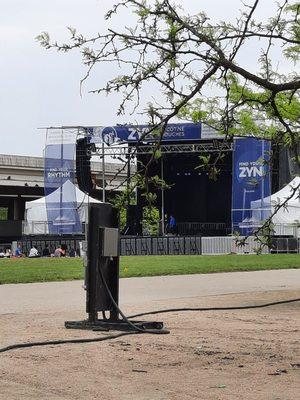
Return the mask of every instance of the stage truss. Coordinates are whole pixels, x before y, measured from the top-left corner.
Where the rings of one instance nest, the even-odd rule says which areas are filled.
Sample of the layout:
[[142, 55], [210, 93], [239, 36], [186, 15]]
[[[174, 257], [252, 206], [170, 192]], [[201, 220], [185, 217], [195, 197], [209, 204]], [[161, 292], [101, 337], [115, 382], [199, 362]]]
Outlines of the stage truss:
[[155, 143], [151, 144], [144, 145], [139, 144], [127, 146], [122, 145], [114, 146], [99, 146], [96, 144], [91, 145], [91, 151], [92, 155], [107, 156], [117, 157], [128, 156], [133, 157], [138, 155], [142, 155], [151, 154], [156, 151], [162, 154], [167, 154], [176, 153], [180, 154], [187, 153], [201, 153], [224, 152], [231, 152], [233, 149], [233, 144], [229, 142], [221, 141], [215, 141], [207, 143], [187, 144], [161, 144], [157, 146]]
[[[225, 140], [225, 136], [224, 139], [213, 139], [209, 141], [194, 143], [186, 143], [178, 144], [173, 143], [166, 144], [162, 142], [159, 144], [154, 142], [150, 143], [137, 142], [128, 144], [124, 142], [116, 143], [110, 146], [107, 145], [102, 142], [92, 142], [87, 150], [88, 153], [93, 156], [99, 156], [103, 159], [103, 156], [120, 157], [133, 158], [138, 155], [144, 155], [151, 154], [155, 151], [161, 154], [167, 154], [176, 153], [180, 154], [185, 153], [204, 153], [225, 152], [229, 152], [233, 151], [233, 145], [232, 141]], [[81, 137], [89, 137], [88, 128], [81, 126], [63, 126], [61, 127], [52, 127], [46, 128], [47, 132], [52, 131], [56, 131], [63, 135], [74, 135], [77, 139]]]

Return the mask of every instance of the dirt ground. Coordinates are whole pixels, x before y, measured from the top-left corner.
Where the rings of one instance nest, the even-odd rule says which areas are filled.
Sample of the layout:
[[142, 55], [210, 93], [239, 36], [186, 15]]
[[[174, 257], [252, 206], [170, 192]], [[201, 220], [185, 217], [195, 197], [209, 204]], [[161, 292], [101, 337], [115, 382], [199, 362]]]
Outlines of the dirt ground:
[[[300, 302], [260, 309], [227, 312], [190, 312], [166, 314], [146, 318], [150, 320], [162, 320], [170, 331], [170, 335], [134, 335], [110, 341], [84, 344], [76, 344], [20, 349], [0, 354], [0, 399], [69, 399], [142, 400], [179, 400], [186, 399], [221, 400], [249, 399], [258, 400], [295, 400], [300, 398]], [[82, 319], [82, 311], [52, 313], [5, 314], [0, 316], [0, 347], [15, 343], [63, 338], [97, 337], [106, 333], [64, 329], [64, 321]], [[216, 306], [253, 304], [290, 298], [300, 297], [300, 291], [283, 291], [276, 291], [217, 296], [211, 296], [171, 301], [153, 301], [125, 310], [128, 314], [140, 311], [174, 307]]]

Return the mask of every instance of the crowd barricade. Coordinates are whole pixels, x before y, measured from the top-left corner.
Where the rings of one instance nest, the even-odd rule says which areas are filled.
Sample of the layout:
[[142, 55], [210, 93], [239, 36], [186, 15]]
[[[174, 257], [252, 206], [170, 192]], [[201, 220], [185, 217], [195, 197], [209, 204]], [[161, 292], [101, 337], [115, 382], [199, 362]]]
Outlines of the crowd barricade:
[[300, 253], [300, 239], [295, 238], [291, 237], [281, 237], [277, 238], [272, 239], [272, 246], [271, 253], [275, 254], [296, 253], [294, 254]]
[[269, 254], [269, 249], [265, 246], [261, 247], [261, 242], [257, 241], [255, 237], [248, 237], [243, 245], [241, 245], [243, 237], [241, 237], [237, 240], [234, 236], [229, 237], [202, 237], [202, 255], [235, 254], [255, 254], [258, 252], [265, 254]]
[[29, 237], [23, 236], [20, 240], [12, 242], [11, 246], [12, 254], [15, 254], [15, 251], [19, 243], [21, 245], [22, 251], [25, 256], [28, 256], [31, 248], [35, 246], [40, 254], [41, 254], [46, 245], [47, 245], [51, 254], [53, 254], [56, 248], [64, 244], [67, 248], [67, 255], [71, 250], [75, 251], [75, 254], [78, 255], [80, 254], [80, 243], [85, 238], [81, 235], [76, 237], [62, 237], [56, 236], [58, 237], [43, 236]]
[[135, 236], [133, 237], [121, 237], [120, 242], [120, 252], [122, 256], [137, 255], [201, 255], [201, 236], [157, 236], [141, 237]]
[[[234, 254], [255, 254], [259, 252], [263, 254], [269, 254], [300, 253], [300, 238], [286, 237], [273, 237], [271, 248], [265, 247], [260, 248], [260, 242], [254, 237], [248, 237], [243, 245], [238, 244], [244, 237], [240, 237], [238, 242], [234, 236], [209, 237], [193, 236], [149, 236], [145, 237], [137, 236], [122, 236], [120, 239], [120, 256], [132, 256], [139, 255], [143, 256], [152, 255], [211, 255]], [[21, 245], [24, 253], [28, 254], [32, 246], [36, 246], [40, 254], [47, 243], [51, 254], [60, 245], [65, 244], [68, 250], [74, 249], [77, 255], [82, 253], [81, 244], [85, 239], [83, 235], [71, 236], [69, 237], [40, 235], [42, 236], [25, 236], [20, 240], [12, 242], [11, 247], [13, 254], [19, 242]]]

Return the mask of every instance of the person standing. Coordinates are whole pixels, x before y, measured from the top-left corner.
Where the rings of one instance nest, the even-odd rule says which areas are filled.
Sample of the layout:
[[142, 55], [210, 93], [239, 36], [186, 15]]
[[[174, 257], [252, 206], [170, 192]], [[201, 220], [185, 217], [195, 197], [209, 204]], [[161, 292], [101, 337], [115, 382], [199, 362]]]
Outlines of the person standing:
[[176, 229], [176, 221], [173, 215], [171, 213], [169, 221], [169, 230], [171, 234], [174, 234]]

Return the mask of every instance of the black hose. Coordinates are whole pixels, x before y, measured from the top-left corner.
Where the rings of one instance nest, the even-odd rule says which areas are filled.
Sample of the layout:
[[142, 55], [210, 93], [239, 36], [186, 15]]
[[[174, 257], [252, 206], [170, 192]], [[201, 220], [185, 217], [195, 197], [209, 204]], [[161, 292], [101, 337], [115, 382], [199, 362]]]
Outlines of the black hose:
[[[193, 311], [226, 311], [237, 310], [250, 309], [263, 308], [277, 305], [293, 303], [294, 302], [299, 302], [300, 298], [293, 299], [285, 300], [274, 302], [255, 305], [237, 306], [226, 307], [194, 308], [178, 308], [159, 310], [141, 313], [126, 317], [125, 322], [129, 318], [133, 318], [148, 315], [152, 315], [157, 314], [174, 312]], [[133, 330], [135, 331], [127, 332], [123, 332], [115, 335], [111, 335], [98, 338], [78, 339], [72, 339], [60, 340], [48, 341], [25, 343], [11, 345], [0, 349], [0, 353], [15, 349], [21, 348], [25, 348], [41, 346], [54, 345], [73, 343], [83, 343], [98, 342], [108, 340], [116, 339], [120, 337], [129, 335], [134, 334], [147, 333], [143, 329], [141, 333], [138, 329]], [[153, 333], [151, 329], [149, 333]], [[137, 327], [133, 324], [136, 329]]]
[[256, 305], [234, 306], [224, 307], [210, 307], [204, 308], [206, 307], [188, 308], [177, 308], [157, 310], [146, 312], [135, 314], [128, 317], [129, 318], [134, 318], [142, 316], [158, 314], [165, 313], [177, 312], [190, 311], [222, 311], [239, 310], [250, 309], [263, 308], [282, 304], [286, 304], [300, 301], [300, 298], [297, 298], [293, 299], [285, 300], [273, 302], [260, 304]]
[[[99, 273], [106, 290], [110, 298], [113, 305], [118, 312], [122, 317], [124, 321], [136, 331], [140, 333], [161, 334], [168, 334], [171, 332], [165, 329], [144, 329], [139, 327], [135, 324], [129, 320], [119, 307], [114, 298], [108, 286], [102, 270], [98, 262], [98, 271]], [[107, 259], [108, 263], [109, 259]]]
[[158, 310], [135, 314], [128, 317], [127, 318], [118, 306], [113, 297], [109, 289], [101, 269], [99, 267], [100, 276], [114, 306], [123, 318], [134, 330], [129, 332], [124, 332], [114, 335], [110, 335], [98, 338], [74, 339], [59, 340], [24, 343], [16, 344], [0, 348], [0, 353], [15, 349], [41, 346], [54, 345], [73, 343], [88, 343], [116, 339], [120, 337], [135, 334], [147, 333], [156, 334], [165, 334], [170, 332], [163, 329], [159, 330], [141, 329], [129, 320], [128, 318], [134, 318], [142, 316], [174, 312], [195, 311], [226, 311], [239, 310], [263, 308], [273, 306], [284, 304], [287, 304], [300, 301], [300, 298], [279, 301], [254, 305], [239, 306], [219, 307], [208, 307], [186, 308], [177, 308]]
[[72, 339], [59, 340], [47, 341], [33, 342], [27, 343], [23, 343], [11, 345], [1, 348], [0, 349], [0, 353], [2, 353], [11, 350], [21, 348], [25, 348], [41, 346], [56, 345], [72, 343], [83, 343], [98, 342], [108, 340], [116, 339], [120, 337], [132, 334], [138, 334], [141, 332], [123, 332], [115, 335], [111, 335], [95, 338]]
[[[98, 338], [78, 339], [71, 339], [61, 340], [47, 341], [24, 343], [16, 344], [0, 348], [0, 353], [15, 349], [24, 348], [43, 346], [52, 345], [56, 345], [72, 343], [83, 343], [98, 342], [117, 338], [133, 334], [149, 333], [150, 334], [166, 334], [171, 333], [167, 330], [163, 329], [143, 329], [137, 326], [129, 320], [118, 306], [114, 299], [105, 279], [102, 270], [98, 265], [98, 268], [101, 278], [109, 296], [114, 306], [120, 314], [125, 322], [133, 328], [133, 331], [127, 332], [123, 332], [115, 335], [111, 335]], [[103, 318], [106, 319], [105, 312], [103, 312]]]

